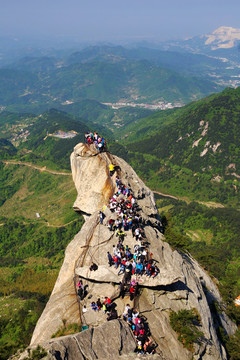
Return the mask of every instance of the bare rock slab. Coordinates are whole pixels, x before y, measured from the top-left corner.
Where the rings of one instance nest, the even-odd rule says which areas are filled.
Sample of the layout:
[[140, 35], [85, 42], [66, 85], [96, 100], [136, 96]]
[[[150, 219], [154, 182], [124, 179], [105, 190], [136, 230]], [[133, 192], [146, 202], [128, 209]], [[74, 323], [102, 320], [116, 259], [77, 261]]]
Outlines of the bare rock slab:
[[136, 341], [128, 325], [123, 320], [113, 320], [108, 323], [105, 323], [98, 327], [86, 330], [80, 333], [53, 339], [46, 343], [41, 344], [48, 352], [48, 359], [57, 360], [66, 360], [64, 359], [73, 360], [77, 359], [80, 360], [87, 360], [103, 359], [110, 360], [118, 358], [122, 355], [126, 355], [130, 353], [133, 353], [136, 347]]

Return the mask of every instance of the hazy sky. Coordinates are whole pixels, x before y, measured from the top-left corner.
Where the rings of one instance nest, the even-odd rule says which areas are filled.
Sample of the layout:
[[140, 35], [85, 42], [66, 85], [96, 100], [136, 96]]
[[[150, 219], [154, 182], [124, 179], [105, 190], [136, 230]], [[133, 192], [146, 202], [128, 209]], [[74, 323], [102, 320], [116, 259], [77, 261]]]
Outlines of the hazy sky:
[[222, 25], [240, 28], [240, 0], [118, 0], [45, 0], [0, 0], [0, 36], [20, 36], [39, 37], [43, 36], [54, 37], [63, 36], [76, 37], [80, 40], [107, 40], [112, 41], [122, 39], [156, 39], [163, 40], [183, 38], [211, 32]]

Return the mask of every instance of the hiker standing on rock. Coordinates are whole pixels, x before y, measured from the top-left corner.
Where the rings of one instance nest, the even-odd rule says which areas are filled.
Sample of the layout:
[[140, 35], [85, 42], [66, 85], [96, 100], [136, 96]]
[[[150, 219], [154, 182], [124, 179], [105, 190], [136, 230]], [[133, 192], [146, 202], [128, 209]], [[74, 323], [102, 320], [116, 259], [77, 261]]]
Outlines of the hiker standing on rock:
[[108, 252], [107, 253], [109, 266], [111, 267], [113, 265], [114, 261], [111, 254]]
[[114, 176], [113, 175], [115, 171], [115, 165], [111, 164], [110, 163], [109, 168], [110, 176]]
[[99, 211], [99, 214], [100, 224], [103, 224], [103, 221], [105, 217], [105, 214], [101, 211]]

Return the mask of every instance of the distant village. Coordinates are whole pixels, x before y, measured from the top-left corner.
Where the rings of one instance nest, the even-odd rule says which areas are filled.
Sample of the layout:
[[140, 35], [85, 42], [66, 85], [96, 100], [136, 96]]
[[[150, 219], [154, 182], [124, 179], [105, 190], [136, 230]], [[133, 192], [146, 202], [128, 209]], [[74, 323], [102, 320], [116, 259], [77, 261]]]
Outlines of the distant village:
[[108, 103], [101, 103], [104, 105], [113, 107], [111, 108], [113, 109], [118, 109], [124, 107], [138, 107], [146, 109], [155, 110], [165, 110], [184, 106], [184, 104], [179, 102], [173, 104], [169, 102], [166, 102], [162, 101], [157, 104], [153, 104], [137, 103], [129, 102], [131, 103], [126, 102]]
[[[173, 103], [164, 101], [160, 101], [156, 104], [137, 103], [131, 102], [122, 102], [110, 103], [112, 102], [101, 103], [104, 105], [113, 107], [111, 108], [114, 109], [118, 109], [124, 107], [132, 107], [136, 108], [136, 107], [148, 109], [153, 110], [165, 110], [183, 106], [186, 104], [179, 102]], [[74, 103], [74, 102], [70, 100], [67, 100], [60, 104], [65, 105], [69, 105]]]
[[29, 130], [24, 130], [26, 129], [21, 128], [19, 133], [14, 136], [11, 140], [13, 142], [20, 141], [18, 140], [25, 141], [26, 141], [28, 136], [30, 135], [30, 134]]
[[[16, 146], [17, 146], [21, 143], [28, 140], [29, 135], [31, 134], [29, 130], [25, 128], [20, 128], [16, 133], [16, 128], [14, 134], [10, 141]], [[52, 134], [48, 133], [48, 132], [43, 140], [46, 140], [48, 136], [64, 139], [74, 138], [78, 133], [74, 131], [65, 132], [61, 130], [58, 130]]]

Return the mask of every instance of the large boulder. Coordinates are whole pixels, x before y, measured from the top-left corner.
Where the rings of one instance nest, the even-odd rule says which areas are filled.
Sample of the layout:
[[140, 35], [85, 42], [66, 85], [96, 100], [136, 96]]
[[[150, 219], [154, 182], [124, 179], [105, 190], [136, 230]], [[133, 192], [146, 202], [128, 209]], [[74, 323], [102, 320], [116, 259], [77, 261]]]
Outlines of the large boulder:
[[103, 204], [107, 204], [111, 195], [113, 195], [114, 187], [109, 175], [108, 167], [106, 165], [106, 160], [107, 156], [105, 152], [99, 157], [94, 145], [89, 146], [81, 143], [75, 147], [70, 159], [71, 160], [72, 176], [78, 193], [77, 198], [74, 204], [74, 209], [83, 212], [81, 213], [91, 214], [102, 208]]
[[[72, 176], [79, 193], [73, 207], [84, 214], [86, 221], [81, 230], [67, 247], [63, 264], [51, 296], [47, 305], [35, 328], [31, 343], [33, 345], [49, 340], [52, 334], [58, 330], [64, 319], [67, 323], [76, 322], [86, 324], [96, 329], [103, 324], [109, 332], [110, 323], [106, 323], [106, 315], [102, 312], [94, 312], [91, 308], [91, 302], [108, 296], [114, 299], [117, 307], [118, 315], [121, 315], [129, 299], [128, 295], [122, 299], [119, 295], [119, 285], [122, 279], [122, 275], [118, 276], [118, 270], [108, 266], [107, 251], [112, 252], [113, 245], [117, 244], [117, 239], [114, 233], [109, 231], [107, 224], [112, 214], [106, 206], [116, 190], [115, 181], [115, 174], [111, 177], [109, 173], [109, 164], [113, 163], [120, 168], [119, 175], [123, 183], [130, 188], [139, 206], [138, 211], [144, 222], [144, 230], [149, 246], [149, 250], [160, 268], [160, 272], [156, 278], [150, 279], [145, 276], [137, 278], [140, 290], [139, 295], [133, 304], [145, 318], [150, 328], [152, 337], [156, 344], [159, 356], [167, 360], [177, 359], [181, 360], [194, 358], [207, 360], [218, 359], [227, 359], [226, 352], [218, 337], [216, 327], [221, 325], [229, 335], [237, 329], [225, 314], [212, 313], [212, 304], [222, 302], [217, 288], [211, 279], [191, 256], [175, 251], [166, 243], [160, 230], [161, 226], [153, 194], [125, 161], [107, 152], [98, 153], [94, 147], [83, 144], [77, 144], [71, 156]], [[199, 314], [201, 321], [201, 327], [204, 337], [200, 345], [196, 345], [193, 353], [185, 348], [178, 340], [177, 334], [172, 330], [169, 320], [170, 312], [193, 308]], [[81, 278], [89, 294], [80, 302], [76, 292], [76, 280]], [[123, 242], [132, 248], [136, 242], [129, 230]], [[104, 206], [105, 220], [100, 225], [98, 213]], [[103, 345], [104, 356], [113, 351], [111, 345], [107, 351], [103, 338], [99, 343]], [[99, 266], [96, 271], [89, 271], [90, 262], [94, 262]], [[87, 312], [82, 313], [83, 306], [86, 306]], [[116, 350], [118, 341], [116, 337]]]

